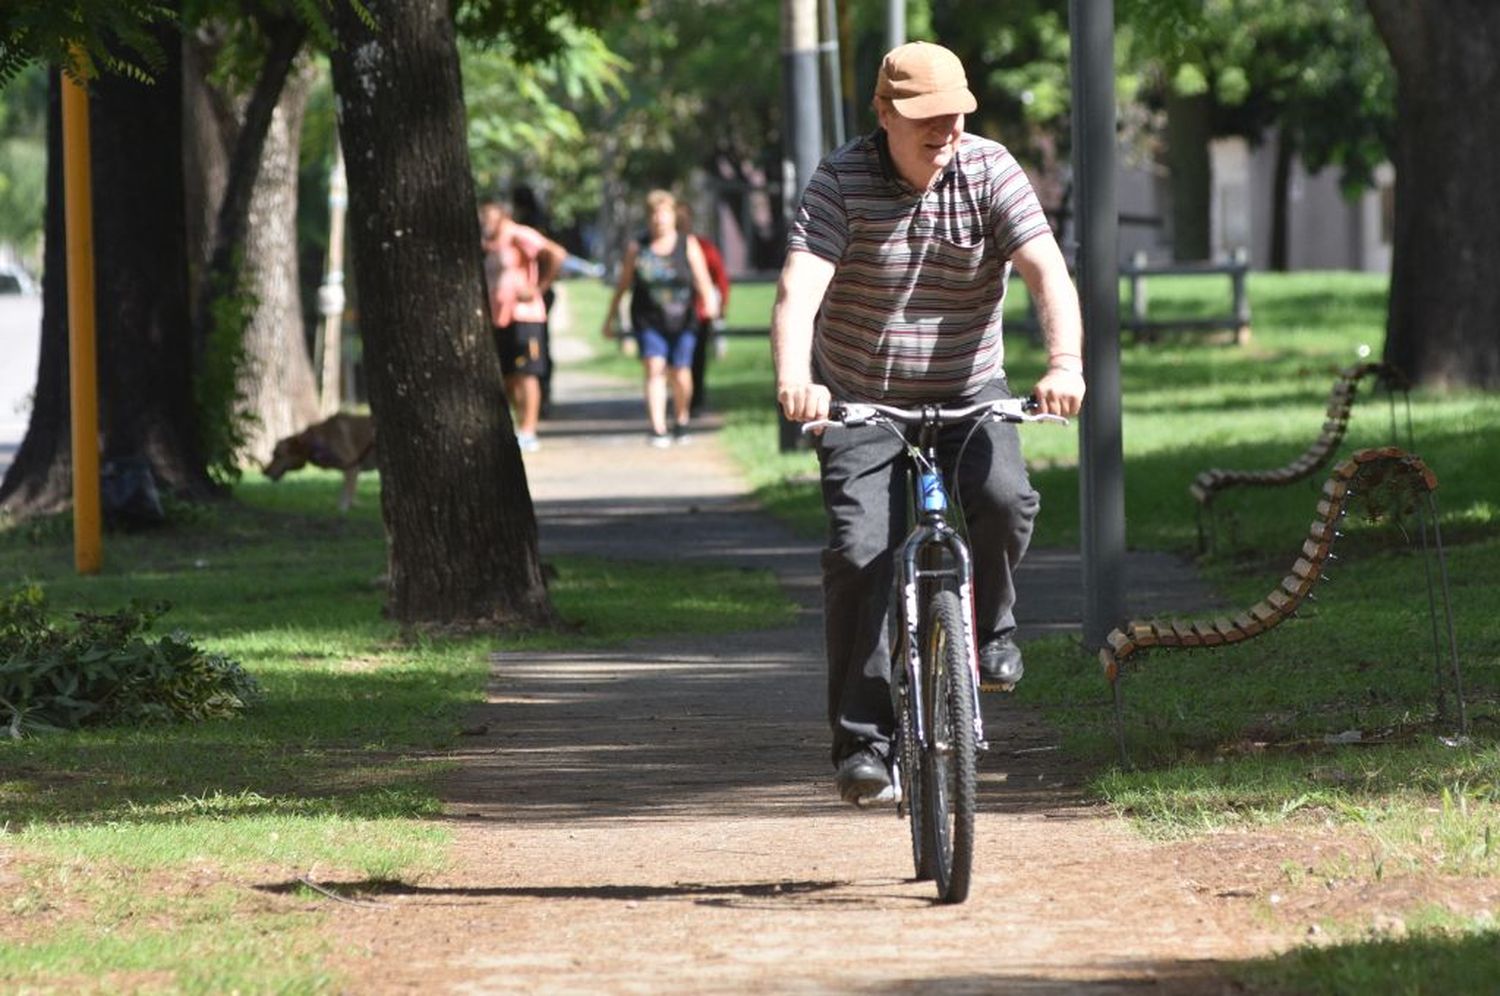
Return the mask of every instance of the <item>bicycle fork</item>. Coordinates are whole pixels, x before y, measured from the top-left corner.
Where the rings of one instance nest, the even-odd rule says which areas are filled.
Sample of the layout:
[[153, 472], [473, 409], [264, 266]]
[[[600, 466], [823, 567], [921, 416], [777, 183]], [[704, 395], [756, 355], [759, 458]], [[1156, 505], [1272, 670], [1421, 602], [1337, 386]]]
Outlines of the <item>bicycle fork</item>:
[[[908, 693], [915, 696], [916, 738], [918, 743], [928, 743], [929, 716], [926, 703], [921, 694], [921, 594], [924, 580], [939, 586], [946, 582], [955, 585], [958, 593], [971, 679], [970, 688], [973, 704], [975, 742], [979, 750], [987, 750], [979, 699], [978, 645], [971, 554], [962, 539], [943, 517], [948, 502], [938, 474], [923, 470], [920, 475], [919, 493], [921, 517], [904, 542], [900, 552], [903, 618], [906, 649], [904, 664]], [[947, 553], [947, 558], [933, 557], [925, 567], [923, 554], [939, 547]], [[947, 745], [933, 745], [946, 750]]]

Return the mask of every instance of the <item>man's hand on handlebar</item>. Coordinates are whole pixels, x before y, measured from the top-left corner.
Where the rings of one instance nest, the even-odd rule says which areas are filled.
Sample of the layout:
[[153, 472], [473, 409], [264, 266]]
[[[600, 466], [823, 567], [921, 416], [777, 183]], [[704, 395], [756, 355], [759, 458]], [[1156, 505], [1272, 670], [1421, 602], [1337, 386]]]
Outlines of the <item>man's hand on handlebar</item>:
[[1081, 407], [1085, 391], [1085, 385], [1082, 373], [1056, 367], [1052, 367], [1039, 379], [1031, 394], [1037, 400], [1038, 412], [1070, 418], [1077, 415]]
[[831, 393], [826, 386], [810, 383], [789, 383], [778, 385], [777, 400], [788, 420], [795, 422], [806, 422], [828, 418]]

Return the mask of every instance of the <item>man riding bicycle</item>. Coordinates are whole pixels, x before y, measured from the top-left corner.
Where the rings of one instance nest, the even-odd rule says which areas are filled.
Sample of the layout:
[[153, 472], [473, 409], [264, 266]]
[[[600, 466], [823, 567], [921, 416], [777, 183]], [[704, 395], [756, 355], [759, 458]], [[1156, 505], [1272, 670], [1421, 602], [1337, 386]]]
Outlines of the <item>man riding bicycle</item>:
[[[1032, 389], [1042, 412], [1072, 417], [1084, 396], [1081, 326], [1077, 298], [1063, 258], [1026, 174], [1003, 145], [963, 132], [964, 116], [977, 108], [959, 58], [942, 46], [914, 41], [885, 55], [873, 98], [880, 127], [825, 157], [803, 193], [780, 278], [771, 328], [779, 404], [790, 421], [826, 419], [831, 400], [909, 405], [981, 401], [1011, 396], [1003, 367], [1002, 308], [1010, 268], [1018, 269], [1034, 299], [1050, 366]], [[895, 722], [891, 698], [888, 600], [893, 568], [891, 550], [905, 531], [900, 442], [878, 427], [832, 426], [816, 442], [830, 539], [822, 558], [829, 711], [837, 786], [844, 801], [862, 804], [891, 796], [890, 749]], [[1013, 573], [1029, 543], [1040, 500], [1027, 477], [1015, 424], [985, 421], [970, 435], [968, 426], [949, 427], [939, 448], [949, 462], [963, 445], [966, 457], [951, 487], [962, 505], [974, 554], [981, 688], [1012, 688], [1024, 671], [1015, 631]]]

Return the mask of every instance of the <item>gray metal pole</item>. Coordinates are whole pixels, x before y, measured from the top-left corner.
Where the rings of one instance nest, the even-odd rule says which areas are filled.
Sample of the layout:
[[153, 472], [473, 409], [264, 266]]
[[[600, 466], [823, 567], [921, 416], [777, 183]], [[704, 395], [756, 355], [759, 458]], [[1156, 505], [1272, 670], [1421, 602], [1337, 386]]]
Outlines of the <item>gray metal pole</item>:
[[1125, 622], [1124, 582], [1125, 532], [1118, 292], [1118, 214], [1115, 185], [1114, 17], [1112, 0], [1070, 0], [1071, 74], [1073, 105], [1073, 160], [1078, 244], [1076, 266], [1085, 332], [1087, 398], [1080, 417], [1080, 485], [1082, 558], [1085, 590], [1083, 636], [1085, 647], [1102, 648], [1110, 629]]
[[[784, 121], [783, 134], [783, 208], [789, 225], [803, 189], [816, 169], [823, 151], [823, 139], [818, 71], [818, 0], [782, 0]], [[801, 445], [800, 427], [788, 422], [784, 416], [780, 419], [779, 446], [782, 451], [790, 451]]]
[[818, 75], [818, 25], [817, 0], [785, 0], [787, 35], [787, 43], [783, 53], [784, 82], [787, 95], [788, 133], [791, 139], [791, 157], [795, 172], [792, 201], [793, 207], [817, 166], [823, 151], [823, 133], [821, 117], [820, 83]]
[[819, 47], [823, 57], [824, 80], [830, 129], [831, 147], [836, 148], [844, 144], [846, 137], [842, 110], [843, 106], [840, 77], [841, 73], [840, 61], [841, 57], [836, 9], [836, 0], [822, 0], [821, 21], [822, 40]]
[[886, 9], [886, 32], [887, 50], [892, 49], [906, 42], [906, 5], [905, 0], [887, 0]]

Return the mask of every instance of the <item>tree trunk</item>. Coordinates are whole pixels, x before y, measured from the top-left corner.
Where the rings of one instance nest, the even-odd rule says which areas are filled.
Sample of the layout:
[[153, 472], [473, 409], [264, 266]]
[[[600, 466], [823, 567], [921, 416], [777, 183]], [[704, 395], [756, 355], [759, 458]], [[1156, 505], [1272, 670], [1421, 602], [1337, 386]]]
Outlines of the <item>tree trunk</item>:
[[218, 493], [207, 473], [199, 439], [188, 296], [188, 266], [182, 142], [183, 134], [180, 48], [173, 37], [164, 46], [167, 62], [150, 87], [120, 76], [104, 76], [92, 86], [91, 104], [99, 347], [101, 432], [104, 458], [143, 457], [150, 462], [159, 485], [185, 499], [204, 499]]
[[190, 313], [196, 315], [204, 302], [199, 297], [206, 285], [206, 271], [213, 252], [219, 212], [227, 185], [230, 157], [240, 126], [231, 96], [212, 80], [228, 27], [217, 21], [205, 23], [183, 37], [184, 117], [184, 163], [187, 205], [187, 237], [190, 265]]
[[1500, 192], [1492, 181], [1500, 135], [1500, 7], [1487, 0], [1461, 0], [1440, 4], [1416, 4], [1406, 0], [1367, 0], [1397, 71], [1395, 230], [1385, 358], [1422, 386], [1500, 388], [1500, 283], [1493, 275], [1500, 270]]
[[18, 518], [61, 511], [71, 505], [72, 471], [70, 432], [65, 229], [60, 76], [55, 70], [50, 74], [48, 96], [46, 198], [44, 239], [43, 306], [37, 381], [28, 429], [0, 488], [0, 510]]
[[[237, 371], [238, 409], [251, 415], [239, 458], [264, 464], [277, 440], [304, 428], [319, 418], [316, 382], [305, 340], [298, 273], [296, 215], [301, 122], [315, 72], [308, 58], [295, 59], [286, 68], [275, 50], [268, 55], [249, 94], [232, 92], [212, 78], [224, 41], [223, 32], [208, 24], [185, 40], [185, 100], [190, 113], [186, 151], [190, 204], [198, 208], [189, 218], [189, 241], [198, 276], [192, 286], [198, 322], [206, 321], [212, 293], [222, 293], [206, 275], [231, 260], [225, 250], [241, 249], [237, 288], [255, 303], [243, 337], [244, 365]], [[288, 36], [281, 49], [301, 35], [301, 28], [280, 26]], [[223, 243], [218, 231], [227, 224], [235, 244]], [[253, 168], [252, 178], [231, 177], [232, 170]], [[247, 124], [265, 121], [256, 134], [247, 134]], [[269, 115], [257, 109], [259, 103], [274, 100]]]
[[224, 178], [224, 189], [217, 203], [217, 215], [212, 227], [212, 246], [203, 282], [195, 290], [196, 310], [194, 314], [195, 344], [201, 349], [208, 340], [215, 298], [236, 292], [235, 253], [241, 248], [249, 221], [250, 205], [259, 172], [263, 147], [287, 78], [308, 34], [305, 24], [294, 18], [268, 19], [263, 27], [269, 43], [254, 85], [237, 117], [237, 128]]
[[380, 27], [373, 33], [347, 3], [332, 8], [337, 43], [331, 57], [349, 185], [348, 229], [360, 298], [358, 311], [372, 409], [379, 425], [377, 453], [382, 482], [382, 510], [389, 540], [389, 613], [406, 624], [537, 625], [553, 620], [539, 562], [535, 519], [520, 453], [514, 439], [486, 317], [473, 184], [466, 141], [465, 116], [450, 7], [446, 0], [367, 0], [365, 6]]
[[245, 364], [238, 379], [244, 407], [255, 417], [247, 432], [244, 456], [262, 464], [269, 461], [275, 442], [319, 420], [319, 397], [306, 340], [298, 271], [297, 230], [298, 168], [302, 117], [314, 77], [312, 62], [303, 59], [291, 70], [267, 133], [251, 200], [244, 248], [242, 285], [252, 294], [257, 305], [244, 334]]
[[1290, 186], [1292, 169], [1296, 154], [1296, 145], [1287, 130], [1283, 128], [1278, 130], [1272, 186], [1272, 220], [1269, 250], [1269, 270], [1276, 272], [1286, 272], [1289, 268]]
[[[143, 459], [149, 463], [158, 487], [186, 500], [203, 500], [219, 493], [207, 472], [198, 437], [188, 305], [179, 47], [164, 38], [164, 62], [150, 87], [116, 75], [95, 80], [90, 95], [100, 430], [103, 459]], [[6, 508], [21, 515], [57, 510], [71, 499], [71, 459], [67, 444], [67, 318], [61, 188], [49, 178], [48, 271], [45, 276], [42, 356], [36, 402], [26, 438], [6, 482]]]
[[1167, 155], [1170, 172], [1174, 260], [1195, 261], [1209, 258], [1211, 254], [1211, 167], [1209, 153], [1211, 99], [1206, 95], [1183, 97], [1169, 92], [1166, 102], [1168, 144]]

